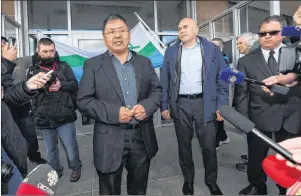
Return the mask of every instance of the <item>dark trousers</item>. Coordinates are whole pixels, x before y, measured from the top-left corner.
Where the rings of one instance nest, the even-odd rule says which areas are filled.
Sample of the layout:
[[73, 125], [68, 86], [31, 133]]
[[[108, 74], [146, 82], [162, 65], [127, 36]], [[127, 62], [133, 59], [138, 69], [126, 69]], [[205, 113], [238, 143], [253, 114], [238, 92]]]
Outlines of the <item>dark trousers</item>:
[[[267, 176], [262, 168], [262, 163], [264, 159], [267, 155], [269, 150], [269, 146], [262, 140], [258, 137], [252, 133], [247, 134], [248, 148], [248, 164], [247, 173], [249, 182], [256, 187], [260, 189], [266, 189], [266, 186]], [[277, 132], [273, 132], [275, 133], [275, 139], [277, 143], [291, 138], [296, 137], [296, 135], [290, 133], [281, 128], [281, 130]], [[272, 138], [272, 132], [261, 131], [262, 133], [271, 138]], [[281, 187], [277, 185], [280, 189], [285, 189]]]
[[219, 146], [219, 142], [221, 141], [225, 141], [228, 137], [225, 130], [224, 129], [224, 121], [216, 121], [217, 127], [216, 141], [216, 145]]
[[127, 193], [130, 195], [146, 195], [147, 186], [150, 163], [150, 160], [147, 155], [142, 137], [140, 130], [125, 130], [125, 137], [123, 155], [122, 159], [121, 164], [118, 170], [112, 173], [103, 173], [97, 170], [97, 173], [99, 177], [99, 195], [121, 195], [121, 186], [122, 174], [124, 165], [128, 172], [127, 177]]
[[24, 117], [14, 118], [14, 119], [22, 134], [26, 140], [28, 145], [28, 157], [31, 161], [35, 161], [41, 159], [41, 155], [39, 151], [39, 149], [37, 137], [34, 124], [33, 119], [31, 116], [28, 116]]
[[191, 184], [194, 180], [195, 173], [194, 164], [192, 154], [191, 142], [193, 137], [194, 129], [195, 128], [196, 135], [202, 148], [203, 162], [205, 170], [205, 184], [215, 184], [217, 179], [217, 173], [218, 167], [217, 167], [216, 144], [216, 124], [215, 120], [205, 123], [204, 122], [204, 104], [202, 98], [196, 99], [189, 99], [180, 97], [178, 101], [178, 118], [174, 119], [175, 128], [178, 144], [179, 161], [185, 181]]

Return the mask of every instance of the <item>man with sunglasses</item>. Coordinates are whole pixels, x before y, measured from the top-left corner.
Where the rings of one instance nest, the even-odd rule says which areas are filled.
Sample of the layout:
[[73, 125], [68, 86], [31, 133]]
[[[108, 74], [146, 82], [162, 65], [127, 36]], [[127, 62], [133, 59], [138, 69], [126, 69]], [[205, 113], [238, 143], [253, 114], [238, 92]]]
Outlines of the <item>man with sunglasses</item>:
[[[292, 138], [301, 133], [301, 98], [294, 95], [299, 92], [300, 94], [300, 88], [294, 88], [285, 96], [277, 94], [270, 96], [263, 91], [260, 86], [254, 84], [244, 83], [235, 86], [235, 102], [236, 110], [244, 115], [254, 122], [259, 130], [270, 138], [274, 135], [277, 142]], [[259, 39], [260, 47], [247, 55], [239, 59], [237, 67], [239, 71], [243, 71], [246, 77], [261, 81], [269, 77], [277, 74], [277, 68], [279, 49], [283, 46], [281, 33], [282, 25], [281, 26], [282, 17], [276, 16], [270, 16], [263, 20], [259, 27]], [[248, 154], [249, 156], [247, 172], [248, 178], [250, 185], [240, 191], [239, 195], [267, 195], [267, 190], [266, 182], [267, 177], [263, 170], [261, 165], [263, 160], [267, 155], [269, 148], [261, 139], [251, 133], [247, 135], [248, 145]], [[281, 195], [286, 193], [286, 189], [277, 185]]]

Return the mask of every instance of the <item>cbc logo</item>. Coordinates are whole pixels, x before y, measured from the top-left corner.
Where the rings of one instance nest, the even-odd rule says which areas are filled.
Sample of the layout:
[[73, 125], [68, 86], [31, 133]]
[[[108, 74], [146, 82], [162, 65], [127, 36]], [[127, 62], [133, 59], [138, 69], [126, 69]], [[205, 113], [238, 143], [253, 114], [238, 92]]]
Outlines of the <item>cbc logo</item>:
[[47, 176], [48, 176], [48, 180], [49, 186], [55, 186], [53, 185], [57, 184], [58, 180], [58, 175], [56, 171], [52, 170], [53, 171], [49, 172]]

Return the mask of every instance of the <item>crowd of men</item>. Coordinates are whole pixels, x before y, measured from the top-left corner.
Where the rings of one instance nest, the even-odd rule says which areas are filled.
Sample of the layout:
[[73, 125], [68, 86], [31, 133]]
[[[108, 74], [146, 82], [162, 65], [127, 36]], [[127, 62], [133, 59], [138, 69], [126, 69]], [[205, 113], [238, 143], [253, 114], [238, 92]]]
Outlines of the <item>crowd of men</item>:
[[[73, 170], [69, 180], [74, 183], [80, 179], [82, 163], [79, 156], [79, 149], [76, 137], [75, 125], [77, 109], [84, 115], [95, 120], [93, 140], [93, 149], [94, 163], [99, 179], [99, 195], [121, 195], [121, 186], [122, 172], [125, 166], [127, 172], [127, 194], [146, 195], [151, 160], [159, 150], [153, 122], [153, 115], [160, 108], [163, 119], [173, 119], [178, 145], [179, 162], [184, 178], [182, 193], [186, 195], [193, 195], [195, 174], [191, 143], [195, 133], [201, 147], [205, 172], [205, 182], [212, 195], [222, 195], [222, 191], [217, 184], [218, 168], [216, 152], [222, 144], [231, 142], [224, 129], [223, 118], [219, 111], [220, 106], [229, 104], [229, 85], [219, 79], [220, 71], [229, 66], [229, 58], [224, 52], [223, 40], [216, 38], [210, 41], [198, 34], [198, 26], [192, 18], [183, 18], [178, 25], [178, 41], [165, 51], [163, 67], [159, 79], [149, 59], [138, 54], [128, 48], [131, 36], [127, 21], [119, 14], [111, 14], [103, 21], [103, 35], [105, 44], [108, 50], [104, 53], [85, 61], [82, 79], [78, 83], [70, 66], [65, 62], [59, 60], [59, 55], [56, 51], [54, 42], [48, 38], [42, 38], [38, 41], [36, 52], [32, 57], [17, 58], [17, 48], [9, 46], [5, 38], [1, 38], [2, 58], [1, 62], [2, 100], [2, 144], [4, 151], [17, 167], [22, 177], [26, 177], [27, 171], [26, 155], [33, 162], [40, 164], [48, 163], [62, 177], [63, 169], [59, 159], [58, 140], [62, 143], [68, 159], [68, 167]], [[274, 136], [278, 143], [288, 139], [300, 140], [301, 128], [301, 84], [295, 81], [286, 96], [271, 93], [268, 89], [253, 84], [243, 83], [235, 86], [233, 105], [235, 109], [255, 123], [260, 131], [269, 137]], [[284, 78], [277, 76], [277, 68], [279, 49], [283, 46], [281, 32], [283, 19], [279, 16], [269, 16], [263, 20], [259, 26], [259, 34], [245, 33], [237, 37], [237, 46], [243, 57], [238, 60], [237, 69], [244, 73], [246, 77], [266, 82], [266, 84], [284, 83]], [[252, 134], [247, 134], [248, 153], [241, 156], [243, 162], [236, 165], [237, 169], [247, 172], [250, 185], [240, 191], [240, 195], [267, 195], [266, 175], [260, 165], [267, 155], [269, 146]], [[46, 150], [46, 160], [42, 159], [39, 152], [35, 128], [41, 131]], [[278, 185], [279, 194], [286, 194], [286, 189]], [[301, 164], [300, 159], [295, 155], [296, 162]], [[300, 15], [301, 7], [295, 14]], [[290, 164], [290, 166], [300, 168], [300, 166]], [[45, 76], [52, 69], [52, 74]]]

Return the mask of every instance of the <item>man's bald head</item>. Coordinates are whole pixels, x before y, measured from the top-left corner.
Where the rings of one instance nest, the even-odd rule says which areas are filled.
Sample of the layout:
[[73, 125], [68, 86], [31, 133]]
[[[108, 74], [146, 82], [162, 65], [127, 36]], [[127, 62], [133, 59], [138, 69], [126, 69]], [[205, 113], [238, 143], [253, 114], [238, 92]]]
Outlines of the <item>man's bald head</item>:
[[198, 31], [198, 27], [196, 22], [191, 18], [185, 18], [181, 20], [178, 26], [179, 39], [184, 43], [186, 42], [190, 42], [192, 40], [196, 39], [196, 38]]

